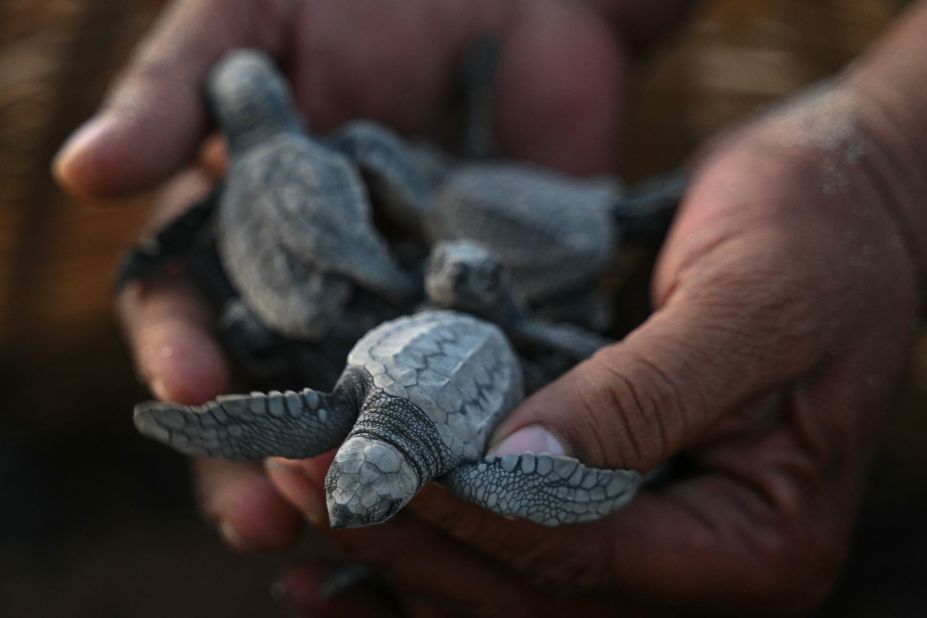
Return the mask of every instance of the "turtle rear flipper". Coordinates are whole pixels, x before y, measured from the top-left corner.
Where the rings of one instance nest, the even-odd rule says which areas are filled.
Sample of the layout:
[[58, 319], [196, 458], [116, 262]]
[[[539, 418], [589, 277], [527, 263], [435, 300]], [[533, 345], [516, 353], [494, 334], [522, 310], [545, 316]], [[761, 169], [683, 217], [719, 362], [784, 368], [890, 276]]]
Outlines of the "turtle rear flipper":
[[586, 467], [574, 458], [541, 454], [525, 453], [500, 457], [487, 457], [479, 462], [460, 465], [438, 480], [457, 496], [505, 516], [524, 518], [546, 526], [552, 526], [596, 520], [610, 513], [631, 500], [643, 478], [638, 472], [629, 470], [609, 470]]
[[115, 286], [116, 290], [120, 290], [133, 281], [148, 279], [156, 274], [171, 261], [186, 256], [196, 245], [197, 238], [214, 212], [221, 189], [216, 188], [206, 197], [185, 210], [162, 226], [149, 241], [140, 243], [130, 249], [123, 258], [117, 274]]
[[189, 406], [160, 402], [145, 402], [135, 407], [134, 422], [140, 432], [166, 444], [185, 454], [215, 456], [231, 459], [257, 459], [270, 456], [301, 458], [314, 456], [339, 446], [355, 422], [356, 414], [337, 397], [308, 389], [298, 393], [294, 392], [223, 396], [201, 406]]

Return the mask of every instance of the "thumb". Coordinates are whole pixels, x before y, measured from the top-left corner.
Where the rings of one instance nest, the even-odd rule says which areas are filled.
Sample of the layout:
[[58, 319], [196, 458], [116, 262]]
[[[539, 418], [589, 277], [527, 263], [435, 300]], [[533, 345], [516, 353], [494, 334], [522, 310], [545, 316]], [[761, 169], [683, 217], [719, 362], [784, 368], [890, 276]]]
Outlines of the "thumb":
[[58, 154], [53, 165], [55, 176], [67, 189], [77, 194], [107, 196], [145, 189], [169, 176], [192, 157], [206, 129], [206, 118], [201, 89], [207, 71], [228, 49], [245, 46], [259, 47], [273, 53], [282, 43], [284, 18], [280, 2], [249, 2], [245, 0], [205, 0], [198, 2], [176, 1], [162, 16], [108, 96], [101, 110], [72, 135]]
[[[712, 291], [698, 295], [679, 284], [667, 303], [624, 341], [605, 348], [523, 402], [496, 431], [490, 453], [500, 455], [529, 451], [573, 455], [592, 467], [650, 470], [709, 431], [724, 415], [811, 368], [821, 358], [824, 347], [813, 315], [803, 315], [798, 307], [806, 306], [799, 280], [766, 282], [745, 272], [743, 277], [733, 276], [724, 284], [704, 280], [693, 282], [696, 289]], [[720, 256], [728, 265], [730, 256]]]

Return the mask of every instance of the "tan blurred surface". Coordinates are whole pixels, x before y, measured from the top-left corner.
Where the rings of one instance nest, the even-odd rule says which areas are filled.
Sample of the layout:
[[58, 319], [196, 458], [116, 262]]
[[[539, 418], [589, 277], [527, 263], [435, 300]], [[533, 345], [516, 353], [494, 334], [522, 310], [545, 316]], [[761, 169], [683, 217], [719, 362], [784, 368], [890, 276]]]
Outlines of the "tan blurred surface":
[[[12, 0], [0, 6], [0, 388], [0, 616], [256, 616], [274, 612], [266, 591], [276, 562], [273, 558], [246, 559], [224, 551], [193, 513], [181, 459], [145, 443], [130, 430], [129, 409], [145, 393], [137, 384], [111, 314], [111, 276], [123, 243], [134, 236], [145, 215], [143, 201], [106, 206], [78, 204], [62, 196], [47, 174], [49, 160], [69, 131], [90, 114], [115, 71], [152, 17], [154, 2], [119, 0], [47, 0], [37, 3]], [[629, 173], [634, 178], [675, 165], [714, 132], [809, 82], [833, 74], [878, 35], [898, 9], [890, 0], [775, 1], [716, 0], [704, 3], [671, 45], [655, 54], [645, 71], [628, 149]], [[920, 589], [927, 572], [927, 491], [922, 480], [927, 472], [927, 422], [921, 412], [927, 399], [927, 347], [921, 346], [903, 404], [886, 431], [885, 445], [846, 576], [824, 614], [838, 616], [924, 615], [927, 594]], [[98, 448], [91, 452], [77, 446], [90, 436]]]

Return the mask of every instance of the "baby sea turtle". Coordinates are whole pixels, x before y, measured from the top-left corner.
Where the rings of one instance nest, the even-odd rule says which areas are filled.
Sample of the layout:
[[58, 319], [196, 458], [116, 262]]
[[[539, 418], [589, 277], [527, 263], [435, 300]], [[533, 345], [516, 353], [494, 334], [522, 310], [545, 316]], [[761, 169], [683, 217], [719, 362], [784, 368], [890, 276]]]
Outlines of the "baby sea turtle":
[[217, 312], [216, 334], [233, 358], [250, 378], [267, 387], [312, 386], [318, 388], [330, 388], [341, 375], [349, 349], [371, 328], [401, 313], [396, 306], [362, 289], [354, 289], [347, 299], [339, 305], [336, 317], [324, 332], [308, 338], [282, 334], [267, 325], [247, 303], [232, 283], [216, 248], [215, 216], [220, 188], [193, 205], [127, 253], [117, 278], [117, 290], [134, 281], [148, 281], [170, 263], [181, 262]]
[[248, 304], [266, 325], [287, 336], [310, 338], [322, 336], [337, 319], [355, 286], [396, 302], [413, 300], [421, 293], [416, 278], [398, 265], [372, 223], [372, 216], [363, 182], [352, 162], [340, 152], [304, 135], [284, 81], [266, 56], [253, 50], [237, 50], [224, 57], [210, 73], [207, 90], [218, 124], [229, 141], [231, 161], [218, 209], [217, 226], [218, 249], [229, 276]]
[[550, 526], [598, 519], [630, 500], [642, 478], [636, 471], [591, 469], [572, 458], [537, 453], [484, 458], [491, 430], [521, 401], [522, 385], [519, 363], [500, 329], [475, 317], [449, 311], [427, 311], [384, 323], [364, 336], [351, 351], [346, 368], [330, 395], [309, 389], [297, 392], [225, 396], [205, 405], [192, 407], [158, 402], [140, 403], [134, 414], [138, 430], [187, 454], [253, 459], [276, 455], [294, 458], [310, 457], [339, 446], [325, 482], [330, 521], [333, 527], [365, 526], [386, 520], [408, 502], [427, 481], [435, 479], [455, 494], [504, 515], [522, 517]]
[[403, 228], [418, 232], [430, 245], [444, 240], [469, 239], [483, 243], [511, 273], [514, 287], [533, 306], [589, 287], [610, 267], [617, 248], [624, 242], [655, 244], [663, 237], [687, 183], [685, 172], [669, 173], [648, 181], [630, 191], [614, 178], [579, 178], [524, 162], [501, 160], [449, 162], [422, 149], [413, 147], [387, 128], [369, 121], [349, 123], [331, 142], [363, 171], [387, 216]]
[[483, 243], [509, 271], [515, 288], [529, 304], [536, 305], [565, 294], [588, 288], [611, 266], [617, 250], [623, 243], [658, 240], [668, 227], [672, 214], [687, 183], [684, 172], [674, 172], [647, 183], [639, 190], [627, 191], [617, 179], [609, 177], [579, 178], [527, 163], [510, 161], [463, 164], [450, 172], [435, 196], [433, 212], [427, 221], [431, 243], [453, 239], [471, 239]]
[[428, 299], [435, 307], [466, 312], [490, 321], [501, 327], [518, 349], [529, 348], [548, 354], [552, 353], [564, 358], [566, 367], [589, 357], [599, 349], [614, 342], [595, 333], [571, 324], [545, 322], [532, 318], [527, 305], [513, 288], [507, 270], [483, 244], [469, 240], [440, 242], [432, 251], [426, 271], [425, 288]]

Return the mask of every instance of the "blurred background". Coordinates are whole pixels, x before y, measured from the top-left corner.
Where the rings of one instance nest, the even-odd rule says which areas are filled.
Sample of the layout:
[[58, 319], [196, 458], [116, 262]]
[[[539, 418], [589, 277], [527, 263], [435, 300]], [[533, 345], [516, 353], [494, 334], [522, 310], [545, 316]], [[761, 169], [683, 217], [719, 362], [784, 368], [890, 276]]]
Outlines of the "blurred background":
[[[194, 509], [185, 460], [135, 435], [130, 419], [132, 405], [147, 395], [135, 377], [112, 314], [112, 275], [124, 243], [135, 238], [146, 215], [145, 197], [117, 204], [76, 203], [57, 190], [48, 173], [49, 160], [70, 131], [92, 113], [115, 72], [150, 23], [160, 3], [149, 0], [8, 0], [0, 3], [0, 617], [55, 616], [101, 617], [148, 616], [252, 617], [281, 614], [268, 590], [289, 555], [239, 556], [224, 549]], [[653, 54], [643, 69], [628, 148], [629, 179], [674, 166], [719, 129], [815, 79], [833, 74], [868, 45], [905, 4], [898, 0], [705, 0], [681, 31]], [[882, 437], [883, 445], [844, 575], [820, 616], [927, 616], [927, 417], [927, 344], [914, 354], [908, 386]]]

